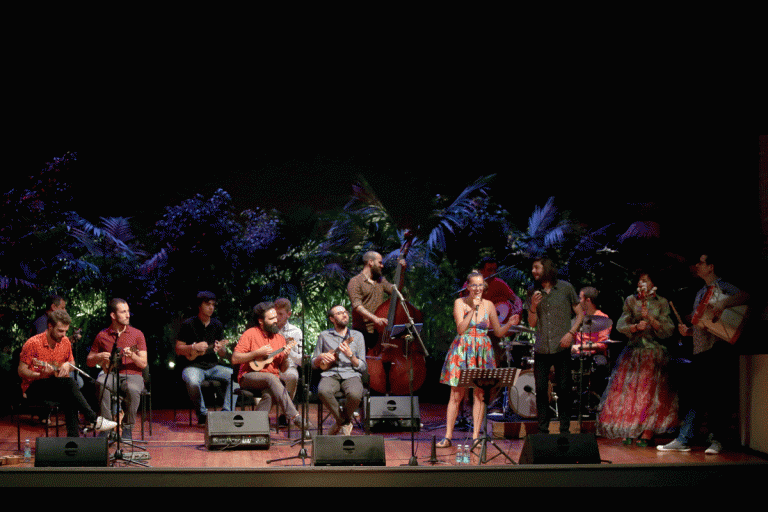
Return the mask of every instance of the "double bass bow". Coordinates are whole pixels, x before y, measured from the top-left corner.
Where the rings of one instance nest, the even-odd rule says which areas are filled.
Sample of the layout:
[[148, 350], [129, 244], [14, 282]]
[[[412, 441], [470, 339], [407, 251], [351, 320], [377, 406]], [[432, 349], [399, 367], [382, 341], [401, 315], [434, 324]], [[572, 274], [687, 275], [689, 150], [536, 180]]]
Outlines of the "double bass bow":
[[[378, 343], [367, 352], [367, 362], [371, 388], [380, 393], [398, 395], [408, 395], [417, 390], [423, 385], [426, 375], [426, 363], [423, 351], [417, 343], [408, 343], [401, 337], [393, 337], [392, 332], [394, 326], [409, 323], [409, 317], [415, 323], [421, 323], [423, 319], [422, 313], [407, 301], [398, 299], [399, 291], [390, 295], [389, 299], [380, 305], [375, 312], [376, 316], [389, 319], [386, 327], [377, 327]], [[401, 249], [398, 261], [404, 260], [413, 241], [413, 235], [406, 232], [406, 240]], [[398, 263], [394, 281], [398, 290], [402, 289], [404, 278], [402, 266]], [[411, 371], [414, 378], [411, 384]]]

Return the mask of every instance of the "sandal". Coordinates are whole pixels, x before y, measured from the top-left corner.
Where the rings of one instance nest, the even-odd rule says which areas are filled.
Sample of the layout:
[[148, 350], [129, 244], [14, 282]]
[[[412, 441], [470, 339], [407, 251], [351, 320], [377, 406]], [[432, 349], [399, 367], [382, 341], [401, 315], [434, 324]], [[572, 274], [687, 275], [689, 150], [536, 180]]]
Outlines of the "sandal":
[[442, 440], [438, 442], [435, 446], [438, 448], [447, 448], [452, 446], [451, 440], [447, 438], [443, 438]]

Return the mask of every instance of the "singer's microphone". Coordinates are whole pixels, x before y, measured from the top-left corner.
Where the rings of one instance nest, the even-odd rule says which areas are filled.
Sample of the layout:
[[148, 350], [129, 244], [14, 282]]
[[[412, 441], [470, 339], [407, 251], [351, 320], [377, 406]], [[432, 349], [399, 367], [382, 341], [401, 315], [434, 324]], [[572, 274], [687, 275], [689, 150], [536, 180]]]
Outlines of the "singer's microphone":
[[522, 389], [528, 393], [530, 393], [536, 395], [536, 394], [533, 389], [532, 389], [530, 385], [526, 385], [526, 386]]

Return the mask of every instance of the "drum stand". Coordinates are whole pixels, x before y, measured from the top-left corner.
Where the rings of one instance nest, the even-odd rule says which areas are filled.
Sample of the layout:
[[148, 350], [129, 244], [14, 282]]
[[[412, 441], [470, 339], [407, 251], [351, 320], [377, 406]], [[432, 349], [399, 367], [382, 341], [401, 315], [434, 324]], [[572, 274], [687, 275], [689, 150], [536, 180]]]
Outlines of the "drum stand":
[[[479, 464], [485, 464], [500, 454], [507, 458], [512, 464], [516, 464], [493, 440], [488, 431], [488, 400], [490, 399], [491, 391], [496, 387], [508, 387], [513, 385], [515, 376], [518, 369], [510, 367], [506, 368], [482, 369], [466, 369], [460, 371], [458, 386], [463, 387], [477, 387], [483, 390], [484, 402], [484, 415], [483, 436], [473, 441], [470, 451], [474, 451], [475, 446], [480, 445], [480, 455]], [[499, 453], [490, 459], [487, 459], [487, 445], [489, 442], [497, 449]]]

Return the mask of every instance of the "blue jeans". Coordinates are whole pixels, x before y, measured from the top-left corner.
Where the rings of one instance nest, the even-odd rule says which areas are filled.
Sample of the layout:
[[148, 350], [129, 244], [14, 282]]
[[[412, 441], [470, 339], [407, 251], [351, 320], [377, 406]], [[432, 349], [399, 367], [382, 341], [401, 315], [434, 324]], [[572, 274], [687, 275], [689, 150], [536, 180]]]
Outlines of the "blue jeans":
[[223, 384], [224, 392], [224, 402], [222, 410], [227, 411], [231, 411], [231, 405], [233, 388], [232, 381], [232, 368], [220, 365], [217, 365], [212, 368], [205, 370], [201, 368], [193, 366], [189, 366], [182, 371], [182, 378], [186, 385], [189, 396], [199, 416], [202, 415], [207, 415], [208, 410], [205, 404], [201, 389], [201, 383], [205, 380], [218, 380]]

